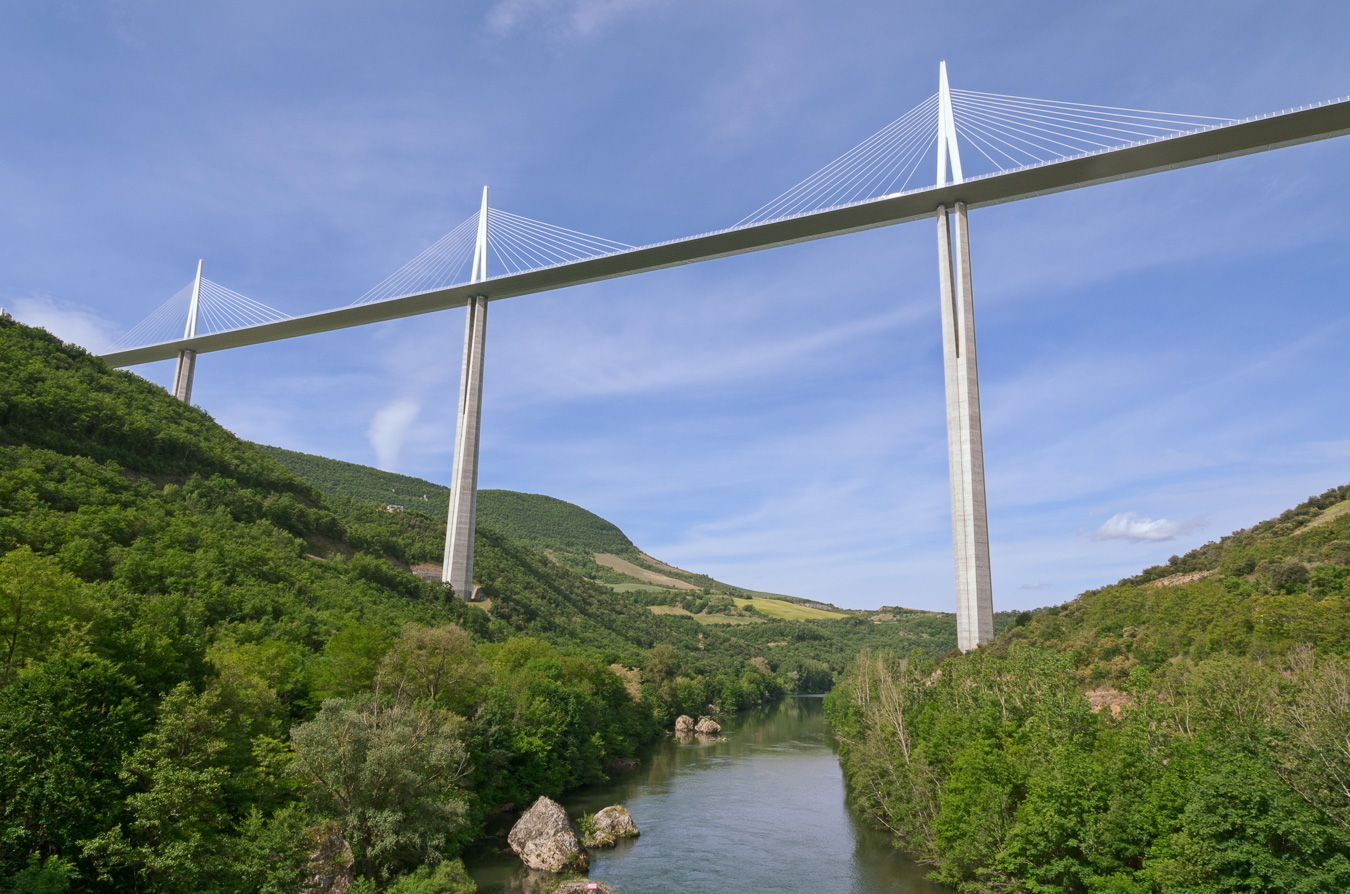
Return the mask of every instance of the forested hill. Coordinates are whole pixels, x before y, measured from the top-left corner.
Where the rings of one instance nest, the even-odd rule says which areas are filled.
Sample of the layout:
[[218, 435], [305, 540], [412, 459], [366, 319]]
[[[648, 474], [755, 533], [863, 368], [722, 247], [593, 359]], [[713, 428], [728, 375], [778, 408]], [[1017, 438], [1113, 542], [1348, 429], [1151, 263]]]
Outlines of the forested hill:
[[820, 690], [864, 644], [943, 651], [955, 640], [950, 616], [914, 612], [873, 624], [860, 618], [704, 626], [693, 617], [659, 614], [495, 531], [478, 531], [475, 569], [489, 601], [473, 606], [409, 572], [409, 566], [440, 559], [444, 521], [324, 494], [162, 389], [37, 330], [0, 319], [0, 890], [60, 892], [295, 892], [315, 869], [306, 863], [320, 841], [349, 843], [365, 891], [466, 891], [457, 855], [488, 811], [602, 779], [606, 764], [660, 733], [678, 714], [750, 706], [787, 689]]
[[[715, 580], [709, 576], [669, 566], [643, 554], [617, 526], [587, 509], [553, 497], [505, 490], [487, 489], [478, 491], [477, 520], [479, 527], [495, 530], [517, 542], [547, 551], [554, 559], [589, 578], [630, 589], [635, 587], [658, 594], [654, 598], [672, 602], [691, 589], [738, 597], [763, 595]], [[260, 445], [263, 450], [325, 494], [423, 514], [444, 522], [447, 513], [448, 489], [434, 483], [339, 460]], [[792, 597], [775, 596], [780, 600], [794, 601]]]
[[895, 834], [900, 844], [936, 867], [937, 877], [966, 891], [1107, 892], [1345, 892], [1350, 888], [1350, 488], [1341, 485], [1282, 514], [1058, 607], [1019, 617], [1018, 624], [975, 652], [941, 661], [884, 649], [861, 655], [827, 700], [854, 800]]
[[345, 497], [364, 502], [386, 505], [390, 504], [403, 506], [405, 510], [424, 514], [443, 521], [448, 513], [449, 487], [418, 478], [380, 470], [350, 462], [259, 444], [258, 448], [271, 456], [296, 476], [311, 484], [324, 494]]
[[[492, 489], [478, 491], [477, 522], [516, 541], [542, 549], [589, 556], [599, 552], [638, 559], [638, 549], [616, 525], [579, 506], [549, 496]], [[393, 505], [444, 520], [448, 511], [448, 488], [425, 480], [343, 461], [268, 446], [258, 445], [288, 469], [326, 494], [386, 505]]]

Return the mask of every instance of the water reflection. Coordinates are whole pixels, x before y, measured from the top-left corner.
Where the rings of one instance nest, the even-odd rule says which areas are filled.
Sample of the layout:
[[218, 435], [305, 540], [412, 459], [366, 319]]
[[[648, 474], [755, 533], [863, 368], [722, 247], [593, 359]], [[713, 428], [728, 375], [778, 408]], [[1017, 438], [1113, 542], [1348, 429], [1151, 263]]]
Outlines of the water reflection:
[[[659, 742], [642, 756], [639, 768], [605, 785], [580, 790], [563, 801], [571, 816], [617, 803], [627, 806], [642, 834], [612, 849], [592, 851], [590, 877], [602, 880], [624, 894], [655, 894], [676, 889], [742, 892], [774, 891], [843, 894], [938, 894], [949, 890], [926, 881], [924, 871], [892, 848], [886, 836], [861, 823], [846, 807], [842, 776], [819, 698], [800, 697], [728, 719], [721, 735]], [[466, 861], [483, 894], [545, 894], [557, 882], [553, 876], [526, 871], [508, 849], [505, 853], [480, 855]]]

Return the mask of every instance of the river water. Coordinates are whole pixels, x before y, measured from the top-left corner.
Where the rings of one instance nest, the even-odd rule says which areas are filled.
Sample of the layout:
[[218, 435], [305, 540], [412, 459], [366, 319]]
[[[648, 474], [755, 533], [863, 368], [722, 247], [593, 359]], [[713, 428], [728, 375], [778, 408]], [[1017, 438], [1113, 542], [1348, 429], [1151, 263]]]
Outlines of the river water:
[[[590, 879], [603, 881], [622, 894], [665, 894], [674, 890], [740, 894], [771, 892], [795, 894], [945, 894], [951, 890], [925, 880], [925, 871], [893, 848], [886, 835], [865, 825], [846, 807], [844, 784], [820, 697], [796, 697], [727, 719], [719, 741], [682, 743], [667, 738], [640, 755], [640, 768], [603, 785], [578, 790], [562, 802], [573, 818], [619, 802], [629, 809], [642, 834], [611, 849], [591, 851]], [[504, 837], [496, 842], [506, 853], [469, 855], [465, 862], [483, 894], [533, 894], [551, 889], [554, 878], [541, 873], [529, 873], [505, 845]]]

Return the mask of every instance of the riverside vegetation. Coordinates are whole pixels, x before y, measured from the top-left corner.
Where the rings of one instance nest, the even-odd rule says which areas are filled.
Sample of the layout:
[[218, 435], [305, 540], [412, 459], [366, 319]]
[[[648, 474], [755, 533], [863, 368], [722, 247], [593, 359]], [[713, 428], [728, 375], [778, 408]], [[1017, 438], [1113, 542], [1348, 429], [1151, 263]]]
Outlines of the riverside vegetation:
[[[432, 514], [379, 511], [391, 498], [305, 481], [156, 387], [38, 331], [0, 321], [0, 892], [297, 892], [316, 854], [353, 867], [353, 891], [428, 894], [472, 890], [457, 856], [494, 810], [603, 779], [609, 762], [632, 755], [681, 715], [748, 707], [787, 691], [819, 691], [842, 679], [828, 701], [855, 801], [947, 881], [970, 890], [1083, 891], [1317, 891], [1346, 889], [1349, 671], [1346, 666], [1349, 490], [1333, 491], [1280, 517], [1057, 609], [998, 617], [999, 639], [971, 656], [956, 656], [954, 616], [893, 608], [796, 621], [726, 614], [754, 593], [652, 562], [598, 516], [581, 523], [564, 502], [509, 494], [514, 509], [476, 532], [477, 576], [488, 600], [469, 605], [409, 569], [440, 558], [445, 524]], [[594, 558], [608, 553], [681, 585], [639, 585]], [[1120, 713], [1092, 713], [1085, 690], [1111, 693]]]
[[794, 690], [820, 691], [863, 645], [948, 649], [955, 636], [951, 616], [898, 610], [889, 617], [705, 626], [693, 617], [655, 614], [643, 603], [556, 560], [568, 543], [545, 544], [553, 555], [484, 526], [476, 534], [476, 572], [487, 602], [469, 605], [409, 568], [440, 559], [445, 524], [428, 514], [383, 512], [375, 502], [323, 492], [153, 385], [32, 328], [0, 321], [0, 892], [297, 892], [315, 854], [352, 867], [355, 890], [426, 894], [471, 890], [458, 856], [491, 812], [605, 778], [605, 767], [662, 733], [679, 714], [737, 710]]
[[1350, 489], [1341, 486], [1279, 516], [1059, 607], [1021, 616], [1016, 626], [973, 653], [935, 661], [919, 652], [869, 651], [860, 654], [827, 699], [852, 797], [858, 807], [891, 830], [900, 845], [934, 868], [933, 877], [965, 891], [1091, 892], [1138, 894], [1153, 892], [1345, 892], [1350, 888]]

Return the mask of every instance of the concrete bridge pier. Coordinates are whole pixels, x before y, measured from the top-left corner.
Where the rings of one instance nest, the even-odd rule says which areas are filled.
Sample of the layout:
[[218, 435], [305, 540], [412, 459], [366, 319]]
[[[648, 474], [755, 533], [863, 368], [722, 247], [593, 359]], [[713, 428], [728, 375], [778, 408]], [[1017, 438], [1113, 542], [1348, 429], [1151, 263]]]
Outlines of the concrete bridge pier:
[[993, 638], [993, 605], [985, 485], [967, 211], [964, 203], [956, 202], [953, 222], [946, 206], [938, 206], [937, 213], [943, 345], [959, 647], [964, 653]]
[[[451, 490], [442, 578], [462, 600], [474, 597], [473, 557], [476, 522], [476, 502], [487, 306], [487, 297], [480, 295], [470, 298], [467, 305], [465, 344], [462, 365]], [[488, 239], [488, 188], [484, 186], [471, 281], [476, 283], [486, 278]]]
[[[172, 391], [173, 396], [182, 402], [190, 404], [197, 352], [193, 350], [179, 350]], [[195, 338], [200, 301], [203, 268], [204, 262], [200, 259], [195, 277], [184, 338]]]

